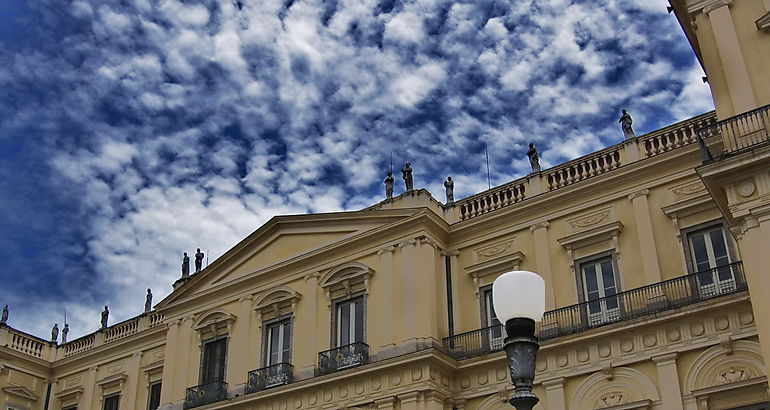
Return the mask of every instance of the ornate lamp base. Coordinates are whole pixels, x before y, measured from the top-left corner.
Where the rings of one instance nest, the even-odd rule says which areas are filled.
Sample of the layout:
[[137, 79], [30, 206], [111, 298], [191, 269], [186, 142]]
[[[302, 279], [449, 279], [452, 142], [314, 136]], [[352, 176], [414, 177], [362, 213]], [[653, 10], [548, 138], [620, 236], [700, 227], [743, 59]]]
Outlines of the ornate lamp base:
[[504, 341], [504, 347], [508, 360], [508, 365], [515, 391], [509, 403], [518, 410], [531, 410], [540, 401], [532, 391], [535, 372], [535, 362], [536, 354], [539, 348], [538, 339], [534, 337], [535, 323], [532, 319], [516, 318], [507, 321], [505, 326], [508, 336]]

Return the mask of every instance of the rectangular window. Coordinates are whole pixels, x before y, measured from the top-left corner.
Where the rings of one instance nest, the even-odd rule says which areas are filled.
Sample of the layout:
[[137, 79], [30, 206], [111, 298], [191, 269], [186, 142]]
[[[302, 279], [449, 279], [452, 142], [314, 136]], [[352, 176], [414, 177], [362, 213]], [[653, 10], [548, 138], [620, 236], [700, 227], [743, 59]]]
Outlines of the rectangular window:
[[340, 347], [360, 342], [364, 342], [364, 301], [362, 296], [336, 303], [336, 346]]
[[291, 318], [288, 318], [266, 325], [264, 347], [265, 351], [264, 355], [265, 359], [265, 366], [271, 366], [283, 363], [291, 363], [291, 354], [292, 326]]
[[503, 329], [500, 322], [497, 318], [492, 301], [492, 287], [490, 286], [482, 290], [482, 327], [492, 327], [484, 337], [488, 338], [488, 344], [491, 349], [497, 349], [502, 347], [504, 338]]
[[105, 397], [103, 403], [103, 410], [118, 410], [119, 408], [119, 395], [112, 395], [114, 396]]
[[619, 315], [619, 307], [618, 298], [616, 297], [617, 289], [615, 278], [614, 265], [612, 257], [605, 257], [585, 262], [580, 264], [583, 288], [583, 296], [585, 301], [588, 302], [587, 309], [589, 324], [593, 325], [608, 322], [618, 319]]
[[148, 406], [148, 410], [156, 410], [160, 406], [161, 386], [162, 386], [161, 382], [157, 382], [150, 385], [149, 389]]
[[705, 295], [712, 295], [735, 290], [735, 279], [730, 265], [731, 261], [723, 228], [719, 225], [688, 234], [693, 270], [697, 273], [698, 282], [701, 292]]
[[201, 375], [201, 384], [205, 384], [217, 381], [224, 381], [225, 375], [225, 370], [227, 347], [227, 337], [220, 338], [204, 342]]

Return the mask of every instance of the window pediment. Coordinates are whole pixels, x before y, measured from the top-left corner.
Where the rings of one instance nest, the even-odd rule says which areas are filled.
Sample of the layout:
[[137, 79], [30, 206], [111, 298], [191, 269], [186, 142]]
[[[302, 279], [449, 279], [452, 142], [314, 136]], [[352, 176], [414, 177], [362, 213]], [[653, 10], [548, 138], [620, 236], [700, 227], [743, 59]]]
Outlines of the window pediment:
[[369, 280], [374, 271], [370, 268], [362, 264], [355, 262], [349, 262], [333, 269], [323, 276], [319, 284], [326, 292], [328, 298], [334, 299], [346, 296], [356, 292], [362, 291], [368, 294], [369, 286]]
[[[583, 231], [578, 232], [559, 239], [557, 240], [565, 249], [570, 250], [585, 247], [597, 243], [610, 240], [617, 243], [617, 237], [623, 228], [623, 224], [617, 220], [616, 222], [612, 222]], [[615, 248], [617, 249], [617, 244], [615, 244]]]
[[73, 401], [77, 402], [84, 391], [84, 389], [81, 385], [73, 388], [65, 389], [55, 395], [61, 402]]
[[254, 301], [251, 307], [259, 313], [263, 320], [281, 316], [282, 315], [289, 314], [295, 310], [296, 304], [302, 296], [300, 293], [286, 286], [279, 286], [270, 289]]
[[9, 386], [3, 388], [2, 391], [9, 395], [11, 395], [27, 400], [35, 401], [39, 399], [39, 395], [24, 386], [13, 385]]
[[215, 309], [202, 315], [193, 322], [192, 328], [200, 332], [202, 336], [216, 336], [220, 334], [229, 333], [236, 316], [223, 309]]
[[111, 387], [118, 387], [122, 390], [123, 385], [127, 379], [127, 375], [124, 373], [120, 373], [118, 374], [110, 375], [96, 382], [97, 386], [103, 389], [107, 389]]

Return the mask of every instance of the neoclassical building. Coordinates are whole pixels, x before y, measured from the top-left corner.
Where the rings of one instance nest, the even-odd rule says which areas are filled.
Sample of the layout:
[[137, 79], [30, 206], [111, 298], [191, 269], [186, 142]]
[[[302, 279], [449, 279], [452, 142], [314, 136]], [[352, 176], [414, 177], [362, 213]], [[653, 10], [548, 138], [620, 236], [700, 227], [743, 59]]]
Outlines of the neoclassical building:
[[414, 190], [359, 211], [274, 217], [205, 269], [175, 283], [173, 292], [148, 312], [59, 346], [0, 323], [0, 402], [4, 410], [231, 409], [236, 410], [333, 409], [349, 408], [399, 410], [507, 409], [512, 387], [501, 347], [504, 333], [492, 310], [490, 287], [496, 276], [516, 268], [536, 272], [547, 282], [547, 312], [537, 328], [541, 344], [536, 366], [535, 393], [541, 398], [540, 409], [770, 409], [766, 364], [770, 358], [770, 284], [770, 260], [770, 105], [770, 0], [670, 0], [673, 8], [708, 76], [717, 109], [446, 205], [423, 189]]

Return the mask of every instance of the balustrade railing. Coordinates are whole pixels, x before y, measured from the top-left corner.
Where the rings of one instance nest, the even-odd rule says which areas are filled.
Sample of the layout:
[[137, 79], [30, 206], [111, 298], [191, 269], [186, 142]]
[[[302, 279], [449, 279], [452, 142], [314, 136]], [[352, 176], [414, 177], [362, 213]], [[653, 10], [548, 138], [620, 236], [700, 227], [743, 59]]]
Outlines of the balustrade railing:
[[564, 187], [580, 181], [588, 179], [615, 169], [621, 166], [621, 145], [616, 145], [593, 154], [583, 157], [577, 159], [545, 171], [545, 177], [547, 182], [547, 186], [549, 191]]
[[697, 130], [715, 123], [716, 121], [716, 116], [714, 112], [710, 112], [648, 134], [640, 137], [638, 142], [644, 158], [652, 157], [681, 147], [697, 141]]
[[711, 153], [715, 156], [720, 156], [731, 153], [740, 152], [770, 141], [770, 104], [756, 109], [715, 123], [701, 128], [697, 130], [697, 136], [703, 140], [708, 140], [720, 136], [723, 143], [723, 152]]
[[[546, 312], [537, 327], [538, 339], [545, 340], [555, 338], [626, 320], [647, 316], [714, 298], [748, 290], [740, 261], [730, 264], [631, 290]], [[449, 355], [459, 360], [484, 355], [502, 349], [505, 335], [503, 325], [497, 325], [455, 335], [443, 339], [443, 344]]]
[[104, 342], [107, 343], [126, 337], [137, 332], [139, 328], [139, 318], [137, 317], [124, 322], [122, 322], [107, 328], [104, 332]]
[[11, 338], [9, 346], [12, 350], [38, 358], [43, 358], [46, 352], [45, 350], [46, 346], [49, 346], [49, 342], [43, 340], [33, 336], [12, 329], [10, 333]]
[[95, 334], [91, 334], [86, 336], [76, 339], [63, 345], [64, 351], [64, 357], [69, 357], [87, 350], [93, 347], [95, 343]]
[[183, 405], [184, 409], [188, 409], [205, 405], [225, 400], [227, 399], [227, 383], [223, 381], [216, 381], [188, 388], [186, 392], [185, 400]]
[[257, 392], [268, 388], [291, 383], [293, 379], [293, 366], [288, 363], [281, 363], [274, 365], [265, 367], [248, 372], [248, 383], [246, 389], [246, 394]]
[[319, 353], [319, 365], [317, 369], [317, 374], [322, 375], [332, 373], [341, 370], [361, 365], [368, 363], [368, 345], [362, 342], [358, 342], [322, 352]]
[[147, 328], [150, 328], [161, 325], [164, 323], [165, 315], [161, 313], [155, 312], [151, 313], [147, 316]]
[[455, 206], [459, 207], [460, 216], [460, 220], [464, 220], [490, 212], [524, 200], [526, 196], [525, 191], [525, 184], [524, 180], [517, 180], [497, 188], [465, 199], [457, 202]]

